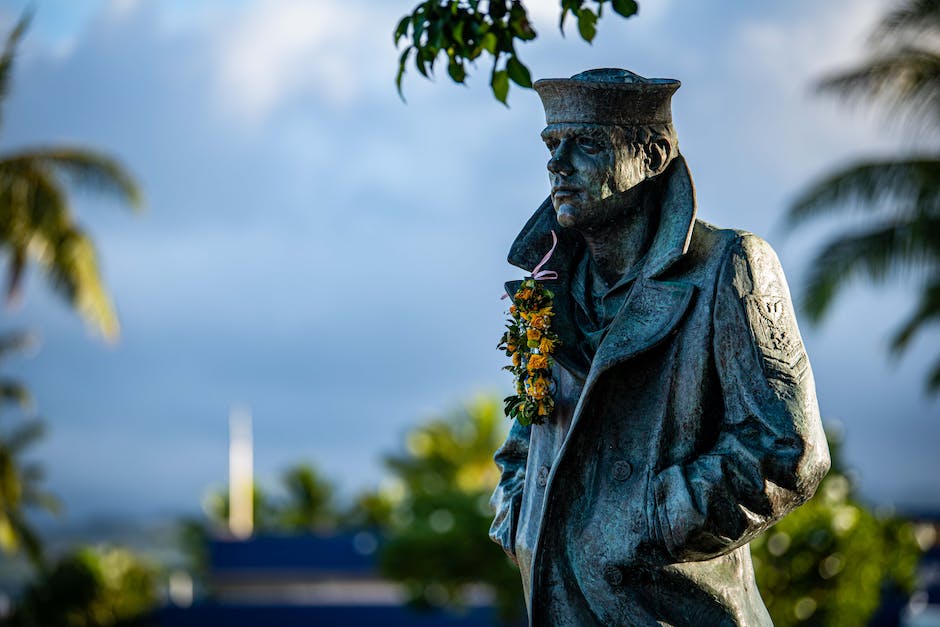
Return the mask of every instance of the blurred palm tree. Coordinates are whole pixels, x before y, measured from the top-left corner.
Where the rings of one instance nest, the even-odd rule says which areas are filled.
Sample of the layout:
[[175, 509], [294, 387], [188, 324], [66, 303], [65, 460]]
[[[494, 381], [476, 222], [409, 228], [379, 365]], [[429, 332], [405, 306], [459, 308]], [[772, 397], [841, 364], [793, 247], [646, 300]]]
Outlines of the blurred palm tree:
[[[69, 185], [95, 189], [135, 208], [141, 205], [141, 194], [133, 179], [115, 159], [82, 147], [32, 148], [0, 153], [0, 247], [8, 256], [7, 300], [13, 300], [18, 295], [27, 263], [34, 262], [43, 269], [53, 289], [69, 302], [89, 324], [109, 340], [117, 339], [119, 326], [113, 305], [103, 285], [93, 244], [71, 216], [66, 190]], [[8, 36], [0, 60], [0, 102], [8, 95], [16, 48], [32, 17], [27, 13], [22, 17]]]
[[286, 497], [278, 509], [277, 516], [279, 527], [293, 532], [329, 530], [336, 527], [339, 516], [334, 502], [335, 486], [309, 463], [301, 463], [287, 469], [283, 474], [281, 483], [286, 492]]
[[[929, 147], [917, 154], [860, 161], [826, 176], [805, 190], [789, 209], [787, 220], [791, 227], [841, 211], [853, 210], [871, 215], [862, 229], [843, 231], [830, 240], [814, 258], [805, 287], [804, 309], [812, 321], [819, 321], [829, 309], [838, 291], [853, 279], [864, 278], [877, 285], [902, 275], [916, 280], [920, 294], [916, 309], [893, 335], [891, 351], [899, 355], [923, 326], [940, 321], [940, 147], [935, 143], [940, 126], [940, 0], [906, 0], [884, 17], [872, 36], [873, 54], [864, 64], [821, 81], [820, 89], [853, 100], [863, 99], [886, 108], [894, 119], [918, 132]], [[940, 360], [928, 372], [927, 387], [932, 394], [940, 391]]]
[[[23, 550], [35, 566], [43, 566], [43, 554], [41, 541], [26, 518], [25, 510], [29, 508], [43, 509], [55, 513], [60, 509], [59, 501], [40, 487], [43, 477], [42, 469], [37, 463], [24, 461], [22, 457], [25, 450], [41, 438], [44, 432], [44, 424], [34, 417], [29, 417], [8, 428], [6, 424], [0, 425], [0, 550], [6, 553], [14, 553]], [[0, 378], [0, 406], [5, 410], [12, 406], [24, 411], [30, 407], [30, 395], [20, 382], [7, 378]], [[30, 340], [28, 335], [21, 333], [0, 336], [0, 358], [27, 347]]]

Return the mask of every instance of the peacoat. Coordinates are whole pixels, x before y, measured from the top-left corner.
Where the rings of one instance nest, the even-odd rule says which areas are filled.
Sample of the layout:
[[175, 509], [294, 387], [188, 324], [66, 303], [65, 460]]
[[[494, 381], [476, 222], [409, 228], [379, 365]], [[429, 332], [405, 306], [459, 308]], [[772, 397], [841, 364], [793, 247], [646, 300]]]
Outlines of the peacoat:
[[[763, 240], [749, 233], [717, 228], [696, 219], [694, 187], [684, 160], [680, 155], [663, 174], [643, 185], [655, 186], [661, 213], [656, 234], [619, 313], [613, 318], [589, 365], [576, 352], [579, 341], [570, 286], [575, 266], [586, 250], [578, 233], [559, 227], [549, 199], [533, 215], [511, 248], [509, 263], [530, 271], [551, 245], [551, 230], [558, 232], [559, 244], [547, 267], [559, 274], [548, 286], [555, 294], [553, 328], [563, 342], [553, 356], [555, 410], [545, 423], [528, 427], [515, 423], [495, 459], [503, 474], [491, 500], [496, 512], [490, 535], [519, 566], [531, 625], [559, 626], [622, 625], [771, 625], [771, 620], [756, 588], [748, 541], [812, 496], [829, 467], [829, 454], [818, 411], [813, 376], [795, 320], [787, 283], [775, 253]], [[519, 283], [509, 282], [506, 291], [512, 296]]]

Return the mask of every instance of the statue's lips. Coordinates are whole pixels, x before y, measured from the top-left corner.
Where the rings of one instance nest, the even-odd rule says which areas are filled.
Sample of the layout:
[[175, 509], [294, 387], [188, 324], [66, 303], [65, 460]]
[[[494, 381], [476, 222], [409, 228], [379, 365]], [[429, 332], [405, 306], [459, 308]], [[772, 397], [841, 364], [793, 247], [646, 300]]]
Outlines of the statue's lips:
[[567, 197], [575, 196], [581, 193], [582, 189], [578, 187], [565, 186], [552, 187], [552, 195], [554, 198]]

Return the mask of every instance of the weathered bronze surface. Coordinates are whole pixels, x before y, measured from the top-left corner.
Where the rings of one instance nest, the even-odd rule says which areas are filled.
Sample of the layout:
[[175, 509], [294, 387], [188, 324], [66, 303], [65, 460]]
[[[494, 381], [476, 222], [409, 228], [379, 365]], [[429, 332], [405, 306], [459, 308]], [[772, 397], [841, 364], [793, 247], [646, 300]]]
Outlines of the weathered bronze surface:
[[563, 342], [554, 355], [555, 411], [544, 424], [524, 428], [516, 423], [495, 458], [503, 473], [492, 500], [497, 512], [490, 534], [519, 565], [532, 626], [771, 625], [771, 621], [755, 585], [748, 541], [812, 496], [830, 464], [820, 420], [812, 374], [795, 320], [788, 287], [776, 255], [767, 243], [751, 233], [718, 228], [697, 219], [693, 184], [671, 125], [670, 100], [678, 81], [643, 78], [624, 70], [591, 70], [571, 78], [537, 81], [548, 124], [542, 135], [552, 155], [548, 165], [552, 191], [525, 226], [510, 250], [509, 263], [530, 271], [551, 246], [551, 230], [558, 232], [559, 244], [547, 267], [560, 275], [547, 285], [556, 293], [553, 327]]

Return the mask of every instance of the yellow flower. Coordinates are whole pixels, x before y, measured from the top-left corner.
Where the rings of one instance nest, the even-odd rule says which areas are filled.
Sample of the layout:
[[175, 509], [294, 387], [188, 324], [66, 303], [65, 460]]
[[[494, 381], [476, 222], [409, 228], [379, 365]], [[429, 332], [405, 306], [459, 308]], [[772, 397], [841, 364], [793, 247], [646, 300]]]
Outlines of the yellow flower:
[[545, 354], [549, 354], [553, 352], [554, 348], [554, 341], [547, 337], [542, 337], [540, 341], [539, 348], [540, 353]]
[[532, 290], [528, 288], [525, 288], [518, 291], [516, 295], [516, 300], [528, 300], [532, 295]]
[[527, 369], [531, 372], [535, 370], [545, 369], [548, 368], [548, 359], [546, 355], [540, 354], [532, 354], [530, 357], [527, 365]]
[[542, 335], [540, 330], [532, 328], [526, 330], [526, 336], [527, 340], [532, 341], [538, 341]]
[[538, 416], [547, 416], [550, 412], [547, 405], [544, 401], [540, 401], [538, 405]]
[[529, 395], [536, 399], [542, 399], [548, 396], [549, 392], [549, 385], [547, 379], [539, 377], [533, 380], [530, 380], [527, 391]]
[[516, 307], [515, 305], [511, 305], [509, 308], [509, 312], [511, 315], [516, 313]]
[[512, 355], [512, 365], [518, 367], [521, 363], [521, 355], [517, 352]]

